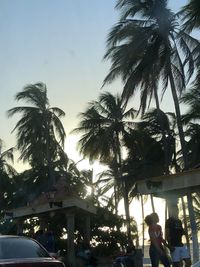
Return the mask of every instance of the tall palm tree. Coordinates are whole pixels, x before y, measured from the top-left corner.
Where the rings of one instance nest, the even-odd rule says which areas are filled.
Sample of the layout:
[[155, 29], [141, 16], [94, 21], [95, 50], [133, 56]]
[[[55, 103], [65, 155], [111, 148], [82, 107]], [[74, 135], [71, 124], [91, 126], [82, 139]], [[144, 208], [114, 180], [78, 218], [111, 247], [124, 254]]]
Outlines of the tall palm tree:
[[186, 81], [190, 78], [194, 71], [195, 61], [198, 57], [200, 52], [200, 46], [198, 41], [179, 28], [177, 17], [171, 10], [167, 8], [167, 0], [142, 1], [138, 0], [133, 1], [125, 0], [118, 0], [117, 8], [121, 9], [122, 19], [113, 28], [108, 36], [107, 45], [107, 52], [104, 58], [110, 59], [112, 63], [110, 71], [103, 83], [110, 83], [118, 76], [122, 77], [124, 83], [123, 98], [127, 100], [139, 89], [141, 93], [141, 110], [145, 111], [147, 100], [151, 100], [155, 93], [158, 86], [162, 87], [163, 95], [166, 90], [168, 85], [170, 85], [175, 107], [177, 119], [177, 124], [179, 132], [181, 144], [184, 156], [185, 168], [187, 168], [187, 162], [184, 136], [181, 122], [180, 109], [178, 101], [178, 95], [185, 89]]
[[48, 167], [49, 174], [50, 184], [51, 185], [55, 183], [54, 169], [55, 169], [54, 162], [57, 158], [60, 150], [61, 152], [64, 145], [65, 133], [64, 128], [60, 120], [65, 114], [62, 110], [56, 107], [50, 107], [49, 100], [47, 96], [47, 89], [45, 84], [41, 83], [37, 83], [35, 84], [30, 84], [24, 87], [22, 91], [16, 94], [15, 99], [19, 102], [21, 100], [30, 105], [21, 106], [12, 108], [13, 109], [8, 110], [8, 116], [10, 117], [18, 113], [21, 113], [21, 118], [17, 123], [13, 131], [17, 130], [17, 147], [21, 153], [20, 159], [24, 161], [28, 161], [32, 167], [37, 168], [42, 165]]
[[122, 179], [122, 164], [123, 154], [122, 156], [123, 138], [124, 134], [126, 133], [133, 124], [133, 122], [129, 119], [133, 119], [136, 112], [132, 108], [128, 110], [126, 108], [126, 104], [123, 103], [118, 95], [114, 96], [110, 93], [107, 92], [100, 95], [98, 101], [93, 101], [89, 103], [88, 107], [85, 112], [80, 114], [81, 121], [76, 129], [74, 129], [74, 132], [81, 133], [82, 135], [78, 143], [80, 152], [85, 157], [87, 157], [91, 160], [99, 159], [103, 163], [111, 164], [109, 163], [114, 161], [114, 169], [117, 180], [121, 180], [123, 191], [124, 202], [126, 218], [127, 222], [127, 233], [129, 241], [131, 240], [130, 225], [130, 219], [128, 197], [126, 190], [125, 180]]
[[[122, 15], [120, 21], [113, 28], [108, 36], [107, 45], [106, 59], [110, 59], [112, 63], [109, 73], [105, 79], [103, 84], [112, 82], [116, 77], [121, 77], [124, 83], [124, 87], [122, 97], [127, 101], [139, 89], [141, 93], [141, 102], [140, 107], [143, 112], [149, 98], [149, 102], [155, 94], [158, 87], [162, 87], [162, 94], [164, 94], [170, 84], [170, 87], [174, 103], [180, 140], [183, 156], [184, 164], [184, 168], [188, 169], [187, 151], [186, 148], [178, 98], [184, 90], [187, 82], [191, 77], [194, 72], [195, 62], [198, 64], [200, 52], [200, 45], [197, 40], [181, 29], [177, 15], [172, 12], [167, 6], [167, 0], [135, 0], [131, 1], [127, 0], [118, 0], [117, 7], [121, 12]], [[191, 222], [195, 222], [194, 214], [192, 208], [192, 197], [188, 191], [188, 204]], [[193, 239], [197, 246], [197, 231], [193, 224]], [[199, 251], [197, 247], [193, 252]], [[197, 253], [194, 259], [198, 259]]]

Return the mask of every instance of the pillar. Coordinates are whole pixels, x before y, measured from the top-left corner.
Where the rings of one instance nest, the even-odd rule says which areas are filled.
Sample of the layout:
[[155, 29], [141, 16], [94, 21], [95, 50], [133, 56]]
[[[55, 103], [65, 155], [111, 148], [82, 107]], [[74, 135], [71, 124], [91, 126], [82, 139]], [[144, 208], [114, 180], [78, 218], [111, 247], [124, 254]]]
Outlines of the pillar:
[[18, 219], [17, 222], [17, 235], [23, 235], [23, 226], [24, 220], [22, 219]]
[[40, 216], [42, 217], [39, 217], [40, 230], [41, 230], [45, 231], [47, 227], [46, 223], [46, 219], [45, 216]]
[[68, 214], [66, 214], [67, 222], [67, 254], [68, 262], [70, 267], [75, 267], [75, 255], [74, 238], [74, 229], [75, 223], [74, 214], [72, 213]]
[[172, 215], [170, 213], [170, 212], [172, 209], [175, 210], [172, 208], [176, 206], [177, 208], [177, 212], [176, 216], [178, 217], [178, 196], [175, 194], [170, 193], [168, 194], [167, 194], [165, 198], [166, 198], [167, 205], [168, 211], [168, 216]]
[[90, 236], [91, 232], [90, 231], [91, 226], [90, 225], [90, 216], [88, 213], [85, 217], [85, 221], [84, 234], [84, 242], [85, 244], [89, 244], [90, 242]]

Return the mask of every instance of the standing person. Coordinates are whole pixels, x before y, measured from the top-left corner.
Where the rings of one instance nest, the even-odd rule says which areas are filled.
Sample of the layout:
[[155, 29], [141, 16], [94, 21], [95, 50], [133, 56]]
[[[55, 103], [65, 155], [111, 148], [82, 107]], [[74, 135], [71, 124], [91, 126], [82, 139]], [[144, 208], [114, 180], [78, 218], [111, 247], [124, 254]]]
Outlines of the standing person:
[[55, 238], [53, 232], [49, 230], [49, 231], [46, 232], [45, 235], [46, 242], [45, 247], [46, 248], [48, 252], [52, 253], [56, 253], [55, 244]]
[[36, 233], [35, 235], [35, 239], [43, 246], [46, 247], [46, 239], [45, 234], [43, 229], [39, 229]]
[[182, 261], [185, 261], [185, 265], [186, 267], [190, 267], [191, 265], [191, 261], [189, 252], [187, 248], [187, 246], [182, 243], [182, 236], [186, 234], [183, 228], [182, 223], [180, 219], [178, 219], [178, 210], [177, 205], [172, 205], [174, 206], [170, 206], [170, 215], [168, 219], [167, 218], [165, 227], [166, 231], [166, 239], [168, 242], [170, 246], [174, 248], [171, 252], [171, 256], [173, 263], [173, 267], [178, 267], [182, 266]]
[[163, 245], [167, 246], [167, 244], [165, 240], [163, 238], [162, 230], [161, 226], [157, 224], [159, 220], [157, 213], [153, 213], [151, 214], [146, 216], [145, 218], [145, 222], [148, 226], [149, 228], [148, 230], [151, 244], [150, 242], [150, 244], [149, 253], [151, 261], [152, 267], [158, 267], [159, 265], [159, 260], [164, 266], [165, 267], [170, 267], [170, 262], [165, 252]]

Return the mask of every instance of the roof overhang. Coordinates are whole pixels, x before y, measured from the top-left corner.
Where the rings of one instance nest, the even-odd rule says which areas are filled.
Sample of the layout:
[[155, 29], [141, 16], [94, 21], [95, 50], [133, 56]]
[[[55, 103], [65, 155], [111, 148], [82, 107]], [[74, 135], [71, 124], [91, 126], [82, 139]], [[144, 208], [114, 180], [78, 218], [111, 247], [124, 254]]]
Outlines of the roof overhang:
[[187, 194], [188, 190], [190, 190], [190, 192], [195, 192], [200, 191], [200, 169], [194, 169], [192, 170], [186, 171], [174, 174], [161, 176], [143, 180], [137, 182], [137, 189], [139, 193], [143, 195], [148, 194], [152, 194], [157, 195], [160, 197], [165, 197], [165, 195], [172, 193], [174, 193], [180, 196], [183, 196]]
[[52, 206], [51, 208], [48, 202], [46, 203], [39, 204], [26, 206], [14, 209], [7, 210], [5, 213], [5, 219], [11, 218], [15, 219], [13, 218], [35, 217], [41, 214], [46, 213], [58, 211], [72, 212], [72, 210], [78, 210], [82, 212], [93, 214], [97, 213], [96, 212], [96, 208], [89, 202], [79, 198], [75, 197], [68, 197], [64, 199], [62, 199], [62, 207]]

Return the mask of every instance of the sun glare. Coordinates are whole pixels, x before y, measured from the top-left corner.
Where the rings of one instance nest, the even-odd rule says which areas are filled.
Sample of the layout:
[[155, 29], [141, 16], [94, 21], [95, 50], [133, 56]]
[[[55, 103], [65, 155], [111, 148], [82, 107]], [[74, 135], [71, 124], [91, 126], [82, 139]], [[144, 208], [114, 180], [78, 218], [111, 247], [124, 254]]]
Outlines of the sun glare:
[[100, 165], [97, 161], [93, 163], [90, 163], [88, 159], [84, 159], [79, 153], [77, 147], [77, 145], [79, 138], [77, 135], [70, 135], [66, 138], [65, 145], [65, 151], [70, 159], [72, 159], [77, 165], [78, 169], [83, 170], [93, 170], [93, 177], [95, 178], [97, 174], [101, 172], [106, 169], [106, 167], [102, 165]]

